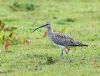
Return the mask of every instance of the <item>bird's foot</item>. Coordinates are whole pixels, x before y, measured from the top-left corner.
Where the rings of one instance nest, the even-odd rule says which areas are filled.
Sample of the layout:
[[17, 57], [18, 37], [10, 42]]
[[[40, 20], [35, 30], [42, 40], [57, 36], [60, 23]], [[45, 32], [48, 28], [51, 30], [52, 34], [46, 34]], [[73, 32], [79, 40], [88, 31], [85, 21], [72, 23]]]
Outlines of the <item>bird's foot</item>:
[[69, 56], [67, 53], [68, 57], [67, 55], [67, 62], [70, 63], [73, 61]]
[[68, 59], [67, 61], [68, 63], [72, 63], [74, 61], [72, 59]]
[[60, 60], [61, 61], [63, 61], [65, 59], [61, 57]]

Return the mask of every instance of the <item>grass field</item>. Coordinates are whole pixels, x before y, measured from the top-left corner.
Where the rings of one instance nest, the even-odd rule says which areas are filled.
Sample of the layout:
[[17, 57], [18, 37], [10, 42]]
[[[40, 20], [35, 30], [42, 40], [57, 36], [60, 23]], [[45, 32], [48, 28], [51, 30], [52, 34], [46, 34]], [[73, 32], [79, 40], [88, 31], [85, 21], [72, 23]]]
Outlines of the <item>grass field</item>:
[[[0, 76], [100, 76], [100, 0], [0, 0], [0, 20], [1, 20], [5, 23], [7, 27], [17, 27], [17, 30], [13, 31], [15, 32], [21, 37], [27, 38], [31, 40], [31, 44], [29, 45], [25, 44], [21, 44], [13, 45], [7, 50], [4, 49], [4, 45], [0, 45]], [[63, 61], [59, 61], [61, 50], [50, 42], [47, 37], [41, 39], [37, 39], [38, 37], [41, 38], [46, 30], [47, 29], [40, 29], [33, 33], [32, 31], [33, 29], [46, 23], [47, 22], [48, 22], [52, 23], [53, 29], [57, 31], [61, 31], [61, 29], [66, 28], [64, 32], [66, 34], [70, 34], [73, 38], [82, 42], [89, 45], [89, 47], [85, 47], [81, 48], [82, 47], [76, 48], [72, 48], [72, 53], [69, 55], [72, 60], [72, 62], [71, 63], [67, 62], [68, 56], [67, 58], [66, 53]], [[48, 64], [48, 58], [52, 56], [54, 63], [50, 64]]]

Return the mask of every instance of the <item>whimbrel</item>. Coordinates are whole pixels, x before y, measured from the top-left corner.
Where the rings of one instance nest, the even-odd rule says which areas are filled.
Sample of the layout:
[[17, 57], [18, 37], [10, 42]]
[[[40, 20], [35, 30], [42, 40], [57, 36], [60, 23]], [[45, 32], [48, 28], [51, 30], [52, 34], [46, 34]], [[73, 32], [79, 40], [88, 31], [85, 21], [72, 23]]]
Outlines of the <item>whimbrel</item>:
[[[68, 56], [69, 50], [70, 52], [70, 47], [83, 46], [88, 46], [88, 45], [81, 43], [77, 41], [76, 41], [69, 36], [62, 33], [57, 32], [53, 32], [51, 24], [47, 23], [47, 24], [41, 26], [33, 30], [33, 32], [38, 29], [43, 27], [47, 28], [48, 34], [48, 38], [56, 45], [61, 48], [61, 57], [63, 60], [63, 56], [64, 52], [65, 51]], [[67, 47], [67, 51], [66, 49]]]

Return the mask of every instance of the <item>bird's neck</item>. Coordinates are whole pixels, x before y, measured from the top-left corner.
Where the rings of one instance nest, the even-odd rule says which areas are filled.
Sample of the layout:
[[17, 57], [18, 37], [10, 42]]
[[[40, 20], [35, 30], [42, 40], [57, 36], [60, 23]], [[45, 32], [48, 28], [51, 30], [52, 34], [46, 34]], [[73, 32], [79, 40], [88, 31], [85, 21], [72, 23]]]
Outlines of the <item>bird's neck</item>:
[[52, 31], [52, 27], [48, 27], [48, 30], [47, 28], [48, 33], [51, 33]]

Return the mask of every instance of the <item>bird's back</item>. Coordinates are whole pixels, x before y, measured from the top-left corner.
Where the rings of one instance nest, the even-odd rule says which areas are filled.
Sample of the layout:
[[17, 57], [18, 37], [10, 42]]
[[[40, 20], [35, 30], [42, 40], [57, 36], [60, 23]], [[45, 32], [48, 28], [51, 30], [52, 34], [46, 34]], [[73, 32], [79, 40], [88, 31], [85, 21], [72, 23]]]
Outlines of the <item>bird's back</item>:
[[61, 33], [55, 32], [50, 32], [52, 33], [48, 34], [49, 39], [55, 43], [56, 45], [67, 46], [88, 46], [86, 45], [85, 45], [77, 41], [75, 41], [69, 36]]

